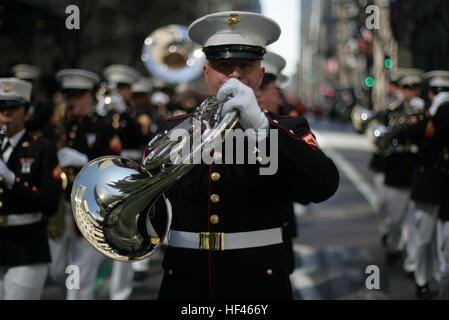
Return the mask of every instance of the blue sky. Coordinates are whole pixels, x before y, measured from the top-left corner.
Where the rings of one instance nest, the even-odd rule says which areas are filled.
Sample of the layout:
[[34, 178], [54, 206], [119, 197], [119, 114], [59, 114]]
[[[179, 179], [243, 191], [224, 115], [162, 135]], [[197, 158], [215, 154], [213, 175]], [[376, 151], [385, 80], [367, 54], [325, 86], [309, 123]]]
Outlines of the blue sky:
[[300, 0], [259, 0], [262, 7], [262, 13], [278, 22], [282, 31], [281, 35], [278, 41], [268, 47], [267, 49], [279, 54], [284, 57], [287, 62], [285, 69], [283, 70], [283, 74], [288, 75], [292, 75], [296, 70], [296, 66], [299, 56], [298, 47], [299, 49], [299, 30], [300, 8]]

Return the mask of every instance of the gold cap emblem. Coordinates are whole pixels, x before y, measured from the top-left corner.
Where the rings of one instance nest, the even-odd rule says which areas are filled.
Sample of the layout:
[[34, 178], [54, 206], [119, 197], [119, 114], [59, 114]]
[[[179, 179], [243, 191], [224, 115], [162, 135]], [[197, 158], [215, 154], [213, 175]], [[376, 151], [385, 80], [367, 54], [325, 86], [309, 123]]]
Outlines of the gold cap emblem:
[[232, 15], [231, 13], [228, 19], [228, 25], [232, 27], [236, 25], [241, 19], [239, 15], [240, 14], [237, 14], [233, 13]]
[[3, 90], [4, 92], [8, 92], [11, 91], [11, 85], [8, 83], [6, 83]]

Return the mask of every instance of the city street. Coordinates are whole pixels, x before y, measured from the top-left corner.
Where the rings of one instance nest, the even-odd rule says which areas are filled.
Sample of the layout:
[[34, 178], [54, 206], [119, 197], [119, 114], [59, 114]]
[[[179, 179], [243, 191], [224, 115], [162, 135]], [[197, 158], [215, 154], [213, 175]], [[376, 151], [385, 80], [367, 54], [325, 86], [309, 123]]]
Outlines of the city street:
[[[377, 230], [377, 219], [374, 208], [376, 198], [373, 185], [373, 173], [367, 168], [371, 155], [371, 149], [365, 137], [354, 133], [351, 125], [331, 122], [327, 120], [310, 120], [311, 128], [316, 135], [319, 144], [338, 166], [341, 176], [340, 186], [336, 194], [329, 200], [323, 203], [305, 206], [295, 205], [299, 235], [295, 241], [294, 248], [296, 256], [296, 269], [291, 277], [295, 299], [320, 300], [363, 300], [378, 299], [382, 300], [401, 299], [415, 299], [414, 283], [403, 273], [400, 262], [395, 266], [386, 266], [384, 259], [384, 253]], [[143, 280], [134, 282], [134, 288], [131, 299], [136, 300], [156, 300], [162, 274], [161, 264], [163, 253], [158, 251], [151, 259], [149, 276]], [[97, 293], [97, 299], [108, 299], [108, 274], [110, 270], [110, 262], [106, 261], [100, 272]], [[372, 271], [367, 273], [367, 266], [377, 266], [380, 272], [379, 289], [368, 290], [365, 284]], [[48, 281], [42, 299], [63, 299], [62, 295], [52, 282]], [[436, 283], [431, 283], [434, 297], [437, 289]]]

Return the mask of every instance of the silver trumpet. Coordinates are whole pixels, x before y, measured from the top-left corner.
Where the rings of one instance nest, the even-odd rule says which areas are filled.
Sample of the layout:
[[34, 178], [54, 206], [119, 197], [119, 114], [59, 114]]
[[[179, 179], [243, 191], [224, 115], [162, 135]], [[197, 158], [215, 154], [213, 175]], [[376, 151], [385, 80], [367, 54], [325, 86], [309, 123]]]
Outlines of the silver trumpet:
[[[141, 260], [151, 255], [160, 247], [168, 232], [171, 216], [171, 207], [164, 193], [195, 166], [188, 161], [201, 155], [205, 149], [225, 138], [227, 133], [238, 121], [238, 111], [232, 111], [220, 117], [221, 104], [212, 96], [203, 102], [195, 111], [193, 115], [171, 130], [160, 133], [149, 142], [147, 147], [148, 153], [141, 165], [118, 156], [106, 156], [90, 161], [78, 174], [74, 182], [71, 194], [71, 204], [75, 220], [83, 236], [100, 252], [110, 258], [121, 261], [134, 261]], [[199, 132], [201, 136], [201, 143], [191, 148], [188, 154], [180, 155], [186, 144], [191, 144], [191, 139], [171, 140], [171, 133], [179, 129], [187, 130], [189, 137]]]

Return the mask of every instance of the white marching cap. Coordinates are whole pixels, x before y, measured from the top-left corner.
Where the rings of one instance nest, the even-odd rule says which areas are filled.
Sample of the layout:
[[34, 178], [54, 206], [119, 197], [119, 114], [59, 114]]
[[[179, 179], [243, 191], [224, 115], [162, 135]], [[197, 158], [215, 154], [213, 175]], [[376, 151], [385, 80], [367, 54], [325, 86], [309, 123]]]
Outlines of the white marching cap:
[[93, 89], [98, 82], [100, 81], [100, 77], [96, 74], [92, 72], [86, 70], [78, 69], [63, 69], [56, 73], [56, 79], [61, 82], [62, 89]]
[[11, 100], [31, 102], [30, 101], [32, 86], [30, 82], [16, 78], [0, 78], [0, 100]]
[[105, 78], [108, 83], [123, 83], [127, 84], [132, 85], [141, 77], [140, 73], [136, 70], [128, 66], [119, 64], [115, 64], [107, 67], [103, 72]]
[[[227, 11], [207, 15], [196, 20], [189, 26], [188, 35], [193, 42], [200, 44], [203, 48], [230, 45], [240, 45], [264, 48], [278, 39], [281, 33], [281, 29], [277, 22], [263, 15], [257, 13], [237, 11]], [[262, 49], [262, 53], [256, 52], [250, 52], [249, 59], [261, 59], [264, 52]], [[218, 55], [204, 50], [209, 59], [213, 59], [222, 58], [222, 52]], [[232, 49], [225, 58], [240, 58]]]
[[20, 64], [13, 66], [11, 70], [15, 78], [30, 80], [35, 80], [39, 78], [41, 74], [41, 70], [37, 67], [33, 65], [25, 64]]
[[437, 70], [426, 73], [424, 76], [427, 79], [429, 79], [429, 86], [434, 88], [438, 87], [442, 87], [446, 88], [449, 87], [449, 71], [441, 70]]
[[152, 90], [153, 86], [152, 80], [150, 78], [146, 78], [142, 77], [137, 82], [132, 85], [131, 89], [133, 93], [148, 93]]
[[410, 73], [403, 75], [399, 81], [399, 85], [401, 86], [405, 86], [407, 85], [411, 86], [415, 85], [419, 85], [422, 83], [423, 79], [423, 73], [417, 72], [412, 72], [414, 73]]
[[277, 76], [279, 76], [286, 65], [286, 62], [284, 58], [278, 54], [274, 53], [275, 52], [268, 51], [264, 56], [264, 58], [261, 64], [265, 69], [265, 73], [271, 73]]

